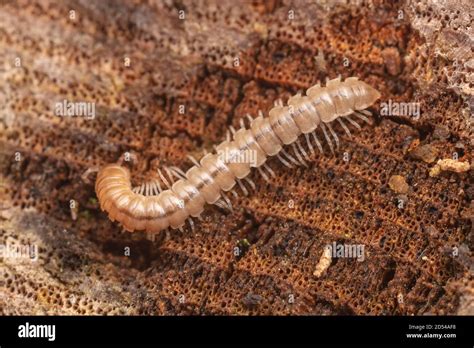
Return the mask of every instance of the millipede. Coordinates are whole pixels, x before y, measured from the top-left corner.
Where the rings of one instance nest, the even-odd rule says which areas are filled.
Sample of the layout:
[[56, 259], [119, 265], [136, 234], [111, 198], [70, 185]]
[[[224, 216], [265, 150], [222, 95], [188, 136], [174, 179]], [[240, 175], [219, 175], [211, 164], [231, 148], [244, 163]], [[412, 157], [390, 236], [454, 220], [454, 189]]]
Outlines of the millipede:
[[[159, 177], [132, 188], [130, 171], [126, 167], [116, 163], [107, 165], [98, 171], [95, 188], [101, 209], [107, 212], [110, 219], [119, 222], [125, 230], [132, 232], [142, 230], [152, 234], [168, 228], [175, 229], [182, 229], [186, 222], [194, 229], [193, 217], [199, 218], [206, 204], [213, 204], [222, 208], [232, 210], [232, 204], [226, 192], [237, 194], [234, 189], [237, 185], [245, 195], [249, 194], [246, 184], [255, 189], [253, 181], [248, 177], [253, 167], [268, 181], [275, 174], [266, 161], [270, 157], [276, 157], [287, 167], [291, 168], [297, 165], [307, 166], [308, 153], [316, 154], [315, 146], [323, 154], [323, 148], [320, 138], [325, 140], [331, 152], [339, 147], [340, 141], [332, 125], [336, 120], [347, 135], [351, 138], [350, 125], [361, 130], [358, 120], [370, 123], [371, 112], [367, 110], [381, 96], [377, 90], [356, 77], [350, 77], [344, 80], [339, 77], [325, 82], [325, 86], [319, 83], [307, 89], [305, 96], [299, 93], [289, 98], [286, 107], [279, 98], [266, 118], [260, 110], [256, 118], [246, 115], [247, 122], [240, 120], [240, 129], [236, 130], [231, 126], [224, 141], [214, 147], [214, 152], [206, 153], [198, 162], [193, 156], [187, 156], [194, 165], [186, 172], [177, 167], [165, 167], [157, 172]], [[303, 138], [306, 142], [307, 151], [301, 142]]]

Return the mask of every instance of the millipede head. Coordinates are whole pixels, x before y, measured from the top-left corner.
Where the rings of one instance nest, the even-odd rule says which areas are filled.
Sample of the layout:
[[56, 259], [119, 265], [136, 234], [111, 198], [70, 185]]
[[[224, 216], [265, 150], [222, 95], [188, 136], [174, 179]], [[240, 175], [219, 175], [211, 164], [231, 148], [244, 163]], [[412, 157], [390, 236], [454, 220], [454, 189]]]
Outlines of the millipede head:
[[355, 106], [357, 110], [362, 110], [373, 105], [381, 96], [380, 92], [368, 84], [364, 82], [359, 80], [357, 83], [358, 83], [358, 90], [360, 93], [359, 98], [355, 99]]

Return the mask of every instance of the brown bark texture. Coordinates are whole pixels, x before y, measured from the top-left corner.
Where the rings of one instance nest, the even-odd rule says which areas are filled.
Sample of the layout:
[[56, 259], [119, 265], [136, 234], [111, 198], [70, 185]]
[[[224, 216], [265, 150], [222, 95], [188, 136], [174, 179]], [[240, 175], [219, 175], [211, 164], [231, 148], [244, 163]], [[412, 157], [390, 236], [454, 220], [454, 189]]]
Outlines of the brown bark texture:
[[[420, 1], [188, 1], [118, 0], [92, 1], [2, 0], [0, 6], [0, 171], [1, 182], [0, 239], [0, 314], [267, 315], [351, 315], [474, 314], [472, 169], [473, 129], [473, 2], [468, 0]], [[268, 163], [277, 176], [268, 183], [256, 171], [251, 177], [257, 187], [247, 196], [232, 197], [234, 213], [209, 205], [194, 230], [170, 231], [150, 241], [144, 233], [125, 233], [99, 209], [94, 190], [94, 169], [116, 161], [127, 151], [133, 156], [129, 165], [135, 185], [153, 176], [157, 168], [173, 165], [185, 170], [192, 166], [186, 155], [199, 156], [223, 139], [230, 124], [238, 129], [240, 120], [247, 114], [267, 113], [277, 98], [286, 98], [319, 82], [338, 77], [356, 76], [378, 89], [383, 97], [372, 109], [374, 121], [349, 137], [336, 126], [342, 144], [333, 156], [326, 145], [324, 154], [311, 155], [308, 167], [285, 168], [276, 158]], [[63, 100], [95, 104], [95, 117], [59, 117], [54, 109]], [[348, 257], [329, 257], [324, 251], [326, 244], [364, 245], [364, 261]], [[420, 107], [420, 115], [381, 115], [382, 103], [411, 103]], [[37, 260], [6, 252], [37, 246]]]

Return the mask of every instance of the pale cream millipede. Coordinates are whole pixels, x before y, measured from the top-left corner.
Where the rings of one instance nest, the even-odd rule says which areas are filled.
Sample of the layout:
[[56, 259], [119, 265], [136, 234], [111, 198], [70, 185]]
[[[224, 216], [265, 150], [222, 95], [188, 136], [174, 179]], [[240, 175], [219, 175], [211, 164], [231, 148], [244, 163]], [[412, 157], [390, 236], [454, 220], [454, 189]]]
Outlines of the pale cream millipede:
[[[343, 81], [339, 78], [327, 81], [326, 86], [315, 85], [307, 90], [305, 96], [298, 94], [290, 98], [286, 107], [279, 99], [266, 117], [260, 112], [258, 117], [254, 119], [247, 115], [250, 124], [248, 129], [242, 121], [240, 130], [230, 127], [232, 137], [228, 132], [227, 139], [215, 147], [215, 153], [208, 153], [198, 161], [190, 157], [194, 165], [186, 173], [175, 167], [164, 168], [169, 179], [159, 170], [159, 179], [132, 188], [129, 169], [118, 164], [110, 164], [99, 170], [96, 181], [95, 189], [102, 210], [106, 211], [112, 221], [117, 221], [128, 231], [144, 230], [153, 233], [169, 228], [181, 228], [187, 220], [194, 227], [191, 217], [199, 217], [206, 203], [215, 205], [232, 210], [232, 206], [225, 192], [230, 191], [235, 194], [233, 188], [237, 184], [245, 194], [249, 194], [244, 182], [254, 188], [254, 183], [248, 176], [252, 167], [256, 168], [266, 181], [275, 173], [266, 163], [267, 157], [276, 156], [287, 168], [296, 165], [307, 165], [308, 153], [300, 142], [300, 135], [304, 135], [309, 153], [316, 153], [312, 140], [321, 153], [323, 149], [316, 132], [319, 127], [331, 151], [334, 151], [333, 139], [337, 148], [340, 141], [331, 124], [336, 120], [350, 138], [351, 134], [348, 125], [361, 129], [354, 117], [370, 123], [368, 116], [372, 115], [367, 109], [380, 97], [379, 91], [353, 76]], [[284, 147], [293, 150], [295, 156], [291, 155]], [[162, 189], [161, 184], [166, 185], [166, 189]]]

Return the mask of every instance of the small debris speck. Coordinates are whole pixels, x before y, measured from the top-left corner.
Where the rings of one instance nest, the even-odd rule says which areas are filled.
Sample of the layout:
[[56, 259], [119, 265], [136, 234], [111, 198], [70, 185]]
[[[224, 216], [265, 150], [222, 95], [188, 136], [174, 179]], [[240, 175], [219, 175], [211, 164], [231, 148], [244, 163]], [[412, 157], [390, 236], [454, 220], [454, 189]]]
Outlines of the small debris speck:
[[459, 173], [468, 171], [470, 168], [470, 164], [468, 161], [464, 162], [452, 159], [441, 159], [443, 160], [438, 160], [437, 164], [430, 170], [429, 174], [431, 177], [435, 177], [439, 175], [442, 171], [449, 171]]
[[419, 146], [410, 152], [411, 157], [421, 160], [427, 163], [433, 163], [436, 159], [438, 155], [438, 150], [433, 146], [429, 144]]
[[389, 186], [394, 192], [399, 193], [407, 193], [409, 189], [409, 187], [404, 177], [399, 175], [393, 175], [389, 180]]

